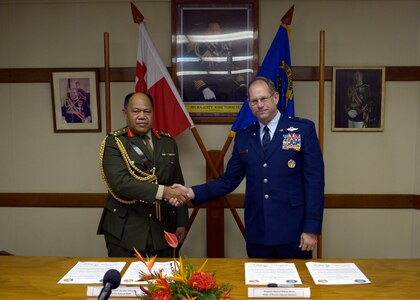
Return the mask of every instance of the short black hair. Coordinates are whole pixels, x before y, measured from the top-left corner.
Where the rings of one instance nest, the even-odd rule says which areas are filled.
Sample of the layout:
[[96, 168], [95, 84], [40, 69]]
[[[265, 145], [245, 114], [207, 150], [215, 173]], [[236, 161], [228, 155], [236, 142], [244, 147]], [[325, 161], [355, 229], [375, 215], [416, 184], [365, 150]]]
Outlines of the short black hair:
[[[130, 93], [125, 96], [124, 103], [124, 108], [126, 109], [130, 100], [132, 97], [132, 96], [136, 94], [135, 92], [132, 92]], [[150, 94], [143, 92], [143, 94], [145, 94], [149, 99], [151, 103], [152, 108], [154, 108], [154, 104], [152, 96]]]

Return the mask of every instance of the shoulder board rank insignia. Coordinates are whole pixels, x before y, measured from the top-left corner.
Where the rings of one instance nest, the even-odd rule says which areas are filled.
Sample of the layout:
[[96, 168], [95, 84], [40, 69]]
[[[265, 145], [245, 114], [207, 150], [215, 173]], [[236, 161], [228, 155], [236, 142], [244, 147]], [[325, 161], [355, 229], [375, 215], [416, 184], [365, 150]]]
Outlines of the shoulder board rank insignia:
[[296, 128], [292, 126], [286, 129], [289, 130], [287, 131], [293, 132], [299, 129], [297, 128]]
[[112, 130], [109, 134], [113, 136], [118, 136], [124, 134], [126, 132], [125, 128], [123, 128], [113, 131]]

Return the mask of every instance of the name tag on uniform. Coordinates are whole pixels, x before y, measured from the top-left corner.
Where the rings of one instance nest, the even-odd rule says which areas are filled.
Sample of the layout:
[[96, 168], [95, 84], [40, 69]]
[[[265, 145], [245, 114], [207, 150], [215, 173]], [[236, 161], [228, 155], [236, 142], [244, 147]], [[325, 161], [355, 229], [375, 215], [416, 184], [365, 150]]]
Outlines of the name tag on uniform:
[[291, 132], [287, 134], [283, 134], [283, 136], [282, 149], [285, 150], [300, 151], [301, 147], [301, 135], [293, 132]]
[[239, 150], [239, 154], [247, 154], [248, 153], [248, 149], [243, 149], [245, 150]]
[[160, 155], [165, 156], [176, 156], [176, 154], [174, 153], [163, 153]]

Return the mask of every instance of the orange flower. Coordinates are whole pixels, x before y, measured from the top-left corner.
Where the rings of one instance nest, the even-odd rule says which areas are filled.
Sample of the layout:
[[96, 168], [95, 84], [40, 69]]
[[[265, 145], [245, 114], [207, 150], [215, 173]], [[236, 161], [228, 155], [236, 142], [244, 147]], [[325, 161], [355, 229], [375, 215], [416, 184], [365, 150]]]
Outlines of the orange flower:
[[217, 288], [216, 280], [213, 275], [210, 274], [205, 272], [197, 272], [193, 274], [192, 274], [187, 283], [190, 287], [199, 291], [206, 291]]
[[150, 259], [147, 256], [147, 261], [145, 260], [144, 259], [138, 251], [134, 248], [134, 254], [137, 259], [145, 264], [150, 273], [152, 273], [152, 269], [156, 260], [157, 256], [155, 256]]
[[165, 231], [164, 230], [165, 238], [165, 239], [169, 245], [170, 246], [175, 249], [176, 248], [178, 247], [178, 240], [176, 235], [172, 233]]

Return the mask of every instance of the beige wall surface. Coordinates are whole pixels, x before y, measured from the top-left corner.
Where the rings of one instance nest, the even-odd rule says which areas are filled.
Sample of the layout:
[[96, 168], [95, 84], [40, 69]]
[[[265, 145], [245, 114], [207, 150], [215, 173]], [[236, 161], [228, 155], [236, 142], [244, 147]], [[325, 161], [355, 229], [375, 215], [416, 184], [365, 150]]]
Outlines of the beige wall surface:
[[[260, 65], [278, 28], [280, 18], [291, 5], [295, 4], [291, 40], [292, 66], [317, 66], [319, 58], [319, 32], [325, 29], [326, 43], [326, 66], [418, 66], [420, 62], [420, 1], [277, 1], [260, 0], [259, 48]], [[132, 20], [129, 1], [95, 0], [86, 1], [30, 0], [8, 1], [0, 0], [0, 68], [18, 68], [103, 67], [103, 32], [110, 32], [111, 67], [134, 67], [136, 58], [137, 27]], [[0, 193], [34, 192], [53, 193], [106, 193], [98, 168], [98, 148], [106, 133], [53, 133], [51, 88], [49, 83], [2, 83], [0, 87], [0, 128], [5, 132], [0, 153]], [[385, 128], [383, 132], [331, 132], [331, 82], [325, 82], [325, 130], [324, 155], [326, 170], [326, 192], [346, 194], [420, 194], [420, 82], [387, 82], [385, 92]], [[19, 255], [106, 255], [103, 239], [95, 234], [101, 210], [96, 208], [15, 208], [0, 207], [0, 248]], [[417, 238], [420, 233], [420, 212], [411, 210], [377, 209], [327, 209], [324, 215], [324, 257], [420, 257], [420, 245]], [[151, 1], [133, 1], [145, 17], [147, 28], [165, 64], [169, 67], [171, 59], [170, 0]], [[188, 130], [177, 137], [185, 180], [188, 185], [202, 183], [205, 178], [205, 162], [191, 134]], [[294, 82], [296, 115], [318, 121], [318, 82]], [[201, 211], [182, 250], [190, 257], [205, 256], [205, 230], [204, 211]], [[207, 149], [221, 149], [227, 137], [230, 124], [216, 125], [196, 125]], [[226, 254], [230, 257], [246, 256], [244, 241], [228, 210], [226, 216]], [[116, 129], [124, 125], [121, 110], [123, 96], [135, 87], [133, 83], [111, 83], [112, 127]], [[104, 84], [100, 83], [101, 114], [104, 118]], [[236, 191], [244, 193], [244, 182]]]

